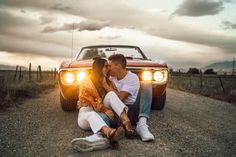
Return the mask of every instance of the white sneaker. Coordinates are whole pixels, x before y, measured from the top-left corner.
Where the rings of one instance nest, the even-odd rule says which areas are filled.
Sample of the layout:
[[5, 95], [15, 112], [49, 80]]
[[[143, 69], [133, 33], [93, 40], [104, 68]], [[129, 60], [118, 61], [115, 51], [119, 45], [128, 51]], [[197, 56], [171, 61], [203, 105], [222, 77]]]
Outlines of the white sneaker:
[[141, 137], [142, 141], [146, 142], [149, 141], [153, 141], [154, 139], [154, 138], [153, 134], [149, 131], [148, 126], [147, 124], [137, 124], [136, 131], [140, 137]]
[[111, 146], [110, 145], [110, 144], [108, 139], [104, 137], [103, 137], [101, 133], [96, 133], [98, 134], [94, 134], [90, 136], [83, 138], [76, 138], [71, 141], [72, 145], [74, 151], [79, 151], [83, 152], [97, 150], [105, 149]]

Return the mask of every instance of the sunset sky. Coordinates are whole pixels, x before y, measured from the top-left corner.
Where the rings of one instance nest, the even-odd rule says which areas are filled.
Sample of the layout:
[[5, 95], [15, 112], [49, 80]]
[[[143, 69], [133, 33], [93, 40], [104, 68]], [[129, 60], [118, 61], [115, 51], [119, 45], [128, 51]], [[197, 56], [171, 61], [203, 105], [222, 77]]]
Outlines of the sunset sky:
[[102, 44], [120, 44], [135, 45], [140, 47], [148, 57], [154, 60], [160, 59], [165, 61], [171, 66], [175, 68], [202, 67], [215, 62], [228, 60], [232, 60], [236, 55], [236, 0], [149, 0], [95, 0], [91, 1], [85, 0], [44, 0], [39, 1], [31, 0], [0, 0], [0, 64], [28, 66], [30, 61], [34, 66], [41, 65], [44, 69], [57, 68], [62, 60], [69, 60], [71, 56], [72, 40], [72, 29], [74, 24], [74, 43], [73, 56], [84, 46]]

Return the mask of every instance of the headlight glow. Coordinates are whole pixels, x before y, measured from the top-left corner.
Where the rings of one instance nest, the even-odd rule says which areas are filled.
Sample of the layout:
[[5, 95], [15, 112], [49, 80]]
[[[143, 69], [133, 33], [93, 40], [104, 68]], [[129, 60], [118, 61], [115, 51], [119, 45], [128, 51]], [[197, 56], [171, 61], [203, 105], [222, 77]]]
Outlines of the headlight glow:
[[65, 74], [65, 78], [64, 78], [66, 82], [67, 83], [71, 83], [75, 81], [75, 75], [74, 77], [73, 73], [69, 72]]
[[82, 81], [86, 75], [86, 73], [82, 71], [80, 72], [78, 72], [77, 77], [77, 81]]
[[161, 71], [156, 71], [154, 74], [154, 80], [160, 82], [164, 79], [165, 76], [164, 75]]
[[144, 71], [142, 74], [142, 79], [145, 81], [151, 81], [152, 79], [152, 73], [149, 71]]

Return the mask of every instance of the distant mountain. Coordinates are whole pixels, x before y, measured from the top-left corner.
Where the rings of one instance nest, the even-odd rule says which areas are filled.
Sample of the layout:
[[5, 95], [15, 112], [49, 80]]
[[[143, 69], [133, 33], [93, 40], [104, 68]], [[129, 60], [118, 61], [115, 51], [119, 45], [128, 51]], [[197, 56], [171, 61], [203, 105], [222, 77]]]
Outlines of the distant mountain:
[[[0, 65], [0, 70], [16, 70], [16, 66], [7, 65], [1, 64]], [[27, 70], [28, 68], [21, 66], [22, 68], [22, 70]]]
[[[226, 72], [232, 72], [233, 66], [233, 61], [226, 61], [222, 62], [217, 62], [204, 67], [201, 69], [207, 70], [205, 69], [209, 69], [211, 68], [215, 70], [213, 71], [222, 71], [222, 70]], [[236, 62], [235, 64], [235, 70], [236, 68]]]

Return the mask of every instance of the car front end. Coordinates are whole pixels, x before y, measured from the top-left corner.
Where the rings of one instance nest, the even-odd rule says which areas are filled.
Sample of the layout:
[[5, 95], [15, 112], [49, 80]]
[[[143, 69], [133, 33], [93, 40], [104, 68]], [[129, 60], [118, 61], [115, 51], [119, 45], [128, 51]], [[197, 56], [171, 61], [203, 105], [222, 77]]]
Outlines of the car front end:
[[[159, 63], [155, 61], [148, 60], [144, 54], [141, 54], [137, 59], [133, 57], [126, 56], [127, 60], [127, 70], [135, 73], [139, 77], [140, 83], [147, 83], [152, 84], [153, 90], [153, 106], [152, 104], [153, 109], [163, 109], [165, 104], [166, 90], [168, 78], [168, 69], [167, 64], [163, 63]], [[78, 99], [79, 86], [80, 82], [84, 77], [90, 74], [93, 61], [92, 57], [95, 56], [90, 56], [90, 58], [75, 59], [71, 62], [62, 62], [59, 71], [59, 81], [60, 93], [62, 109], [66, 111], [71, 110], [75, 108], [75, 104], [70, 107], [66, 106], [70, 103], [75, 103]], [[107, 47], [111, 49], [105, 49], [109, 52], [113, 52], [112, 48], [113, 49], [118, 46], [112, 46], [101, 46], [102, 48]], [[137, 47], [127, 47], [129, 48], [138, 49], [138, 51], [142, 51]], [[87, 47], [93, 49], [100, 46], [93, 46], [91, 47]], [[108, 56], [105, 57], [104, 54], [99, 56], [101, 57], [108, 58]], [[89, 51], [90, 55], [91, 54], [95, 53], [93, 51]], [[77, 57], [77, 58], [81, 55], [81, 51]], [[142, 56], [143, 58], [139, 57]]]

